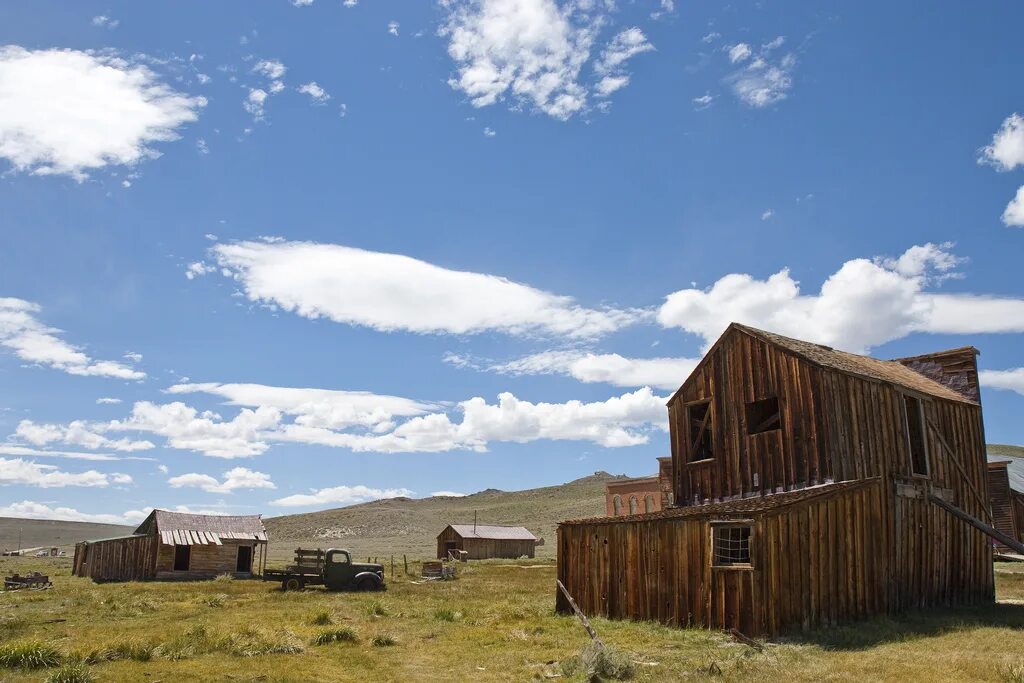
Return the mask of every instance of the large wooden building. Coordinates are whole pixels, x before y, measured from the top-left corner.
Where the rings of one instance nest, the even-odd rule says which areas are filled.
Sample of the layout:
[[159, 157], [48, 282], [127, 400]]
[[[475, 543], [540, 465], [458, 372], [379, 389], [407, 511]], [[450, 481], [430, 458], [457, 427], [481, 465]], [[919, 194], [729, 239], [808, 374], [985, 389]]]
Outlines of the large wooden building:
[[468, 524], [450, 524], [444, 528], [437, 538], [437, 559], [447, 558], [450, 551], [466, 551], [468, 559], [476, 559], [534, 557], [537, 537], [524, 527]]
[[[675, 506], [664, 511], [621, 518], [606, 517], [563, 522], [558, 529], [558, 576], [583, 610], [589, 614], [719, 628], [736, 628], [748, 634], [772, 634], [909, 608], [993, 601], [992, 542], [983, 530], [992, 522], [986, 495], [987, 469], [974, 347], [894, 361], [876, 360], [732, 323], [668, 402]], [[558, 595], [558, 610], [568, 611], [567, 600]]]
[[259, 516], [227, 516], [186, 514], [155, 509], [131, 535], [121, 537], [76, 543], [73, 567], [74, 575], [105, 581], [157, 579], [206, 579], [227, 573], [239, 578], [250, 577], [264, 565], [267, 540], [266, 530]]

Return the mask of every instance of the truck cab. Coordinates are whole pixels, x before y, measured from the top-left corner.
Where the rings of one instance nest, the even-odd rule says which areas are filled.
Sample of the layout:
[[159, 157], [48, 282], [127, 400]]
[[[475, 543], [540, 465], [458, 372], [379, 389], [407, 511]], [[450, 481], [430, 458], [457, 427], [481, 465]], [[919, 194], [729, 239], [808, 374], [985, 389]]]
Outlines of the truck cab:
[[379, 564], [353, 562], [349, 551], [342, 549], [330, 549], [326, 552], [323, 573], [324, 584], [330, 590], [354, 589], [364, 591], [373, 590], [380, 590], [384, 588], [384, 566]]

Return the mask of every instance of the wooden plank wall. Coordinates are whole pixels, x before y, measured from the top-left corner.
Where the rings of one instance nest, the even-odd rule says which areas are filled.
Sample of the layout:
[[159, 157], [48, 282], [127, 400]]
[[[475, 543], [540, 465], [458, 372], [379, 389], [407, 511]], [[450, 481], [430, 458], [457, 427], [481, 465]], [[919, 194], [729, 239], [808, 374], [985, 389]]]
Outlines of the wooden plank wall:
[[[1014, 514], [1011, 496], [1011, 491], [1006, 463], [991, 463], [988, 467], [988, 490], [989, 500], [992, 511], [993, 526], [1012, 538], [1019, 538], [1018, 528]], [[997, 547], [1002, 553], [1010, 550], [997, 542]]]
[[[672, 625], [738, 629], [750, 635], [773, 635], [792, 628], [811, 628], [888, 611], [890, 603], [889, 570], [892, 528], [888, 498], [880, 481], [860, 488], [839, 492], [755, 515], [751, 550], [753, 568], [712, 567], [710, 518], [700, 517], [588, 524], [562, 524], [558, 534], [558, 576], [582, 609], [590, 615], [657, 621]], [[563, 613], [570, 609], [562, 597], [556, 607]]]
[[1024, 541], [1024, 494], [1016, 491], [1011, 491], [1011, 504], [1012, 512], [1018, 533], [1018, 540]]
[[97, 581], [116, 581], [139, 580], [151, 578], [155, 575], [154, 559], [156, 552], [157, 539], [153, 536], [141, 536], [93, 542], [84, 542], [76, 544], [73, 566], [73, 575], [91, 578]]
[[175, 546], [161, 543], [159, 547], [155, 573], [157, 579], [200, 579], [213, 578], [221, 574], [228, 573], [238, 577], [248, 576], [252, 574], [236, 572], [239, 545], [247, 545], [253, 547], [253, 566], [257, 562], [257, 541], [249, 541], [224, 539], [221, 545], [191, 545], [190, 567], [188, 571], [174, 571], [174, 562]]
[[536, 541], [531, 540], [489, 539], [464, 538], [447, 526], [438, 537], [437, 544], [437, 558], [442, 560], [445, 556], [445, 541], [454, 541], [458, 543], [458, 549], [467, 551], [469, 559], [488, 559], [495, 558], [514, 559], [524, 557], [534, 558]]

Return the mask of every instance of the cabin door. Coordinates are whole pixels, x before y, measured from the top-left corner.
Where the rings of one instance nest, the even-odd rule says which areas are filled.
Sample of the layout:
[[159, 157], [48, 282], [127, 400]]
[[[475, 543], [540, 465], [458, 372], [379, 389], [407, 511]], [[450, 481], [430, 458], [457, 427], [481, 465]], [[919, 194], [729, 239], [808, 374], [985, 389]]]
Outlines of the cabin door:
[[444, 545], [444, 557], [447, 558], [450, 552], [458, 550], [458, 541], [446, 541]]
[[250, 573], [252, 569], [253, 551], [253, 546], [239, 546], [238, 549], [236, 572], [243, 573]]

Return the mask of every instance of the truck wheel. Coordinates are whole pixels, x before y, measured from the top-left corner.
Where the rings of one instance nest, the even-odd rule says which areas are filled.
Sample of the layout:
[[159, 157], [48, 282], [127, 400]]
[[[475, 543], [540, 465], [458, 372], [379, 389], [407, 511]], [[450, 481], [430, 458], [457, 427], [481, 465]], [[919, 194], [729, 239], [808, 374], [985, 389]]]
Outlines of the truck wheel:
[[363, 578], [358, 582], [357, 587], [359, 591], [367, 592], [377, 590], [377, 582], [370, 578]]
[[285, 579], [282, 583], [282, 590], [287, 591], [293, 591], [302, 590], [304, 587], [304, 582], [300, 579], [296, 577], [292, 577]]

